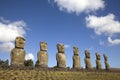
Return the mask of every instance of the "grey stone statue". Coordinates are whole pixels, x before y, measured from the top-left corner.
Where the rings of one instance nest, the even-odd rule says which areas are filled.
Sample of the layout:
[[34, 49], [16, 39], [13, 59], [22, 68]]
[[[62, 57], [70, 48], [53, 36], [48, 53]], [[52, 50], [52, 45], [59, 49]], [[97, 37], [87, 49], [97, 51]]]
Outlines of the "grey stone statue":
[[14, 47], [11, 51], [10, 58], [11, 56], [11, 66], [24, 66], [25, 57], [26, 53], [24, 49], [25, 41], [26, 40], [22, 37], [18, 36], [17, 38], [16, 36], [15, 43], [15, 49]]
[[85, 50], [85, 58], [84, 59], [85, 63], [86, 67], [85, 65], [86, 69], [92, 69], [92, 66], [90, 58], [90, 52], [87, 50]]
[[110, 69], [110, 66], [108, 62], [108, 56], [107, 58], [106, 54], [103, 54], [104, 57], [105, 69], [108, 70]]
[[48, 58], [47, 47], [47, 43], [45, 42], [41, 42], [40, 45], [40, 50], [37, 54], [37, 57], [38, 59], [36, 63], [36, 66], [41, 67], [48, 67]]
[[73, 68], [76, 69], [80, 69], [81, 68], [80, 63], [80, 59], [78, 47], [75, 47], [74, 45], [73, 50], [73, 54], [74, 52], [73, 59]]
[[64, 51], [64, 45], [62, 44], [57, 44], [57, 48], [58, 52], [56, 55], [57, 65], [57, 67], [61, 68], [65, 68], [66, 66], [66, 57]]
[[99, 53], [95, 53], [96, 55], [96, 69], [102, 69], [101, 61], [99, 60], [101, 60], [100, 55]]

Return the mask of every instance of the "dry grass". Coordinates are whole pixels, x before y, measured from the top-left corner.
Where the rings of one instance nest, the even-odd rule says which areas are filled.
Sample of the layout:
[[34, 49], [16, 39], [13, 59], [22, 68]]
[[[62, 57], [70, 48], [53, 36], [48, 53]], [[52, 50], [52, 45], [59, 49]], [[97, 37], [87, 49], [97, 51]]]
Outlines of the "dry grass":
[[120, 72], [104, 71], [88, 71], [84, 70], [76, 71], [71, 71], [67, 70], [69, 71], [59, 70], [61, 71], [57, 70], [53, 71], [54, 70], [44, 70], [40, 69], [39, 71], [39, 69], [23, 70], [18, 70], [20, 69], [16, 70], [11, 70], [13, 69], [9, 70], [11, 69], [6, 70], [0, 69], [0, 80], [120, 80]]

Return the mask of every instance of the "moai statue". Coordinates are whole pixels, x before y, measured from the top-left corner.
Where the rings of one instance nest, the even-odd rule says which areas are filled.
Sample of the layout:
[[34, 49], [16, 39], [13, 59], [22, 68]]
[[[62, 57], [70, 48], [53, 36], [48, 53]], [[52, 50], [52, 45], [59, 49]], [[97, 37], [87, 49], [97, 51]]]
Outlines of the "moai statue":
[[96, 57], [96, 69], [102, 69], [101, 61], [99, 60], [101, 60], [100, 55], [99, 53], [95, 53]]
[[38, 59], [36, 63], [36, 66], [41, 67], [48, 67], [48, 58], [47, 47], [47, 43], [45, 42], [41, 42], [40, 45], [40, 50], [37, 54], [37, 57]]
[[15, 48], [12, 49], [10, 57], [11, 57], [11, 66], [24, 66], [25, 56], [26, 53], [24, 49], [25, 41], [25, 39], [24, 38], [19, 36], [20, 37], [16, 37], [15, 42]]
[[86, 57], [84, 59], [86, 67], [86, 69], [92, 69], [92, 66], [90, 58], [90, 52], [87, 50], [85, 50], [85, 55]]
[[73, 59], [73, 68], [76, 69], [80, 69], [81, 68], [80, 63], [80, 59], [78, 47], [73, 47], [73, 54], [74, 52]]
[[62, 44], [57, 44], [57, 48], [58, 52], [56, 55], [57, 65], [57, 67], [61, 68], [65, 68], [66, 66], [66, 57], [64, 51], [64, 45]]
[[108, 62], [108, 56], [107, 58], [106, 54], [103, 54], [104, 57], [105, 69], [108, 70], [110, 69], [110, 66]]

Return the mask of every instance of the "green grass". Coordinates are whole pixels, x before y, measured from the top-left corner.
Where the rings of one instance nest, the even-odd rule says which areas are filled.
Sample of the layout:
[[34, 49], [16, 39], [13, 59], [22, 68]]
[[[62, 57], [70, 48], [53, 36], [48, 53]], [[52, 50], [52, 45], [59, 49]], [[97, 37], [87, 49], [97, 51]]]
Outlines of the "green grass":
[[57, 70], [56, 71], [50, 70], [41, 70], [43, 69], [39, 70], [38, 69], [24, 70], [6, 70], [0, 69], [0, 80], [120, 80], [120, 72], [104, 71], [88, 71], [84, 70], [76, 71], [71, 71], [67, 70], [69, 71], [59, 70], [61, 71]]

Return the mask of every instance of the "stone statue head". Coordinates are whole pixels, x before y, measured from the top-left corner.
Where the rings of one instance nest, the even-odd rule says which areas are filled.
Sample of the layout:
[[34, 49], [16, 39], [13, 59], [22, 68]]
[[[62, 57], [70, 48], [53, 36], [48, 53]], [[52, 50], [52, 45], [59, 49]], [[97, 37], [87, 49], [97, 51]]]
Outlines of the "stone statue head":
[[40, 42], [40, 50], [43, 51], [47, 51], [47, 43], [45, 42]]
[[108, 59], [108, 58], [105, 53], [104, 55], [103, 53], [104, 59], [106, 62]]
[[99, 60], [101, 59], [100, 56], [101, 55], [97, 52], [94, 54], [96, 55], [96, 59]]
[[25, 41], [26, 40], [22, 37], [18, 36], [17, 38], [16, 36], [15, 43], [15, 48], [19, 48], [24, 49]]
[[90, 58], [90, 52], [87, 50], [85, 50], [85, 54], [86, 58]]
[[74, 46], [73, 49], [74, 55], [79, 55], [79, 52], [78, 47]]
[[64, 53], [64, 45], [62, 44], [57, 44], [57, 49], [59, 53]]

